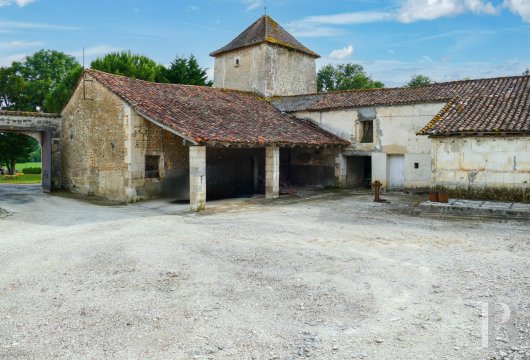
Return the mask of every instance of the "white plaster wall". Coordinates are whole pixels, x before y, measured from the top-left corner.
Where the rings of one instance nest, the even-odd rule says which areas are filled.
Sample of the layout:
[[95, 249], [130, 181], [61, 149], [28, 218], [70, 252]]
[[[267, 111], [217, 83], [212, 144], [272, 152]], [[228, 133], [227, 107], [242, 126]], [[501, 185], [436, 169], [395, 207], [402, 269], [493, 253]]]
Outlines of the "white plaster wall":
[[[405, 154], [405, 188], [413, 188], [430, 187], [432, 178], [431, 151], [431, 140], [426, 136], [416, 136], [417, 132], [420, 130], [436, 116], [445, 104], [441, 103], [428, 103], [420, 104], [396, 106], [385, 106], [375, 107], [376, 117], [374, 121], [374, 142], [369, 144], [360, 143], [362, 125], [359, 119], [359, 109], [350, 109], [319, 112], [300, 112], [293, 114], [298, 117], [312, 120], [325, 129], [339, 136], [352, 142], [352, 146], [345, 151], [372, 152], [372, 177], [374, 181], [379, 180], [386, 188], [387, 178], [387, 166], [386, 155]], [[414, 168], [415, 162], [419, 165], [418, 169]]]
[[432, 138], [433, 144], [432, 160], [433, 164], [433, 184], [452, 188], [459, 187], [513, 187], [526, 188], [530, 187], [530, 137], [474, 137], [452, 138]]
[[[216, 56], [214, 72], [214, 87], [253, 92], [265, 97], [294, 95], [315, 93], [317, 89], [316, 80], [316, 65], [313, 57], [283, 47], [264, 43], [256, 46], [236, 50]], [[240, 61], [236, 67], [236, 60]]]

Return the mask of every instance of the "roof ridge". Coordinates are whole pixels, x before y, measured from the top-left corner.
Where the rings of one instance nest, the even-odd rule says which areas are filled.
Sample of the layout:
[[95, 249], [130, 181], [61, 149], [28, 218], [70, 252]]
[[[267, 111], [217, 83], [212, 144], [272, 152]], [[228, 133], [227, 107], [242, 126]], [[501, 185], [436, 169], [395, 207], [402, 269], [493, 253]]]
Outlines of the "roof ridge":
[[510, 76], [504, 76], [488, 78], [467, 79], [459, 80], [455, 80], [444, 82], [439, 82], [432, 84], [413, 87], [409, 87], [405, 86], [401, 87], [371, 88], [367, 89], [359, 89], [339, 90], [327, 92], [320, 92], [298, 95], [294, 95], [280, 96], [276, 98], [293, 98], [309, 96], [323, 95], [332, 94], [349, 93], [362, 92], [381, 91], [402, 90], [435, 87], [454, 84], [460, 83], [475, 82], [479, 82], [495, 80], [517, 79], [524, 78], [530, 78], [529, 76], [525, 75], [512, 75]]

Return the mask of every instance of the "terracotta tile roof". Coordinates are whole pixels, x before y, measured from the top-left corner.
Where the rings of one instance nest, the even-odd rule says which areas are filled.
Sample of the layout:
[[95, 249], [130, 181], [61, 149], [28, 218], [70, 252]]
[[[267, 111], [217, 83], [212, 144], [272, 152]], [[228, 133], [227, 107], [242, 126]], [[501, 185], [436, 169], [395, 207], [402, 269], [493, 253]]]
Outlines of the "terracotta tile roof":
[[328, 146], [347, 146], [349, 142], [322, 129], [312, 122], [295, 118], [276, 109], [267, 101], [249, 93], [198, 86], [153, 83], [110, 74], [94, 70], [86, 70], [85, 74], [92, 77], [120, 97], [143, 116], [173, 130], [185, 138], [199, 144], [227, 143], [251, 146], [273, 145]]
[[0, 110], [0, 116], [14, 116], [25, 117], [46, 118], [58, 118], [61, 116], [60, 114], [52, 113], [28, 112], [18, 111], [14, 111]]
[[465, 97], [488, 96], [506, 94], [523, 91], [528, 88], [528, 77], [519, 76], [517, 77], [510, 77], [461, 81], [449, 82], [413, 88], [391, 88], [360, 90], [342, 91], [305, 95], [291, 96], [273, 99], [273, 105], [282, 111], [288, 112], [309, 111], [324, 111], [349, 108], [382, 106], [403, 105], [419, 103], [428, 103], [447, 102], [458, 97]]
[[238, 49], [263, 43], [269, 43], [285, 47], [296, 50], [319, 59], [320, 56], [303, 45], [291, 35], [269, 16], [263, 16], [254, 23], [227, 45], [218, 50], [214, 51], [210, 55], [214, 57], [223, 53]]
[[273, 100], [273, 105], [282, 111], [288, 112], [309, 111], [325, 111], [349, 108], [402, 105], [421, 103], [433, 103], [442, 102], [448, 104], [418, 135], [451, 135], [467, 133], [530, 133], [530, 76], [509, 77], [473, 80], [449, 82], [414, 88], [398, 88], [345, 91], [278, 98]]

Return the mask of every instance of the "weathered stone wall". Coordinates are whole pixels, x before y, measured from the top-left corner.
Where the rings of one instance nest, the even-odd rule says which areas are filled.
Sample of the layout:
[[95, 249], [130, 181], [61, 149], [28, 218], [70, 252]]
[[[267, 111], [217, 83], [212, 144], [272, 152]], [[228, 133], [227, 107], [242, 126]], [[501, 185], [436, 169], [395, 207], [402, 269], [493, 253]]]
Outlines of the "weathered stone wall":
[[[291, 149], [283, 149], [280, 155], [280, 159], [282, 166], [281, 177], [282, 181], [287, 181], [293, 185], [302, 186], [308, 185], [333, 186], [337, 185], [337, 180], [335, 170], [335, 157], [340, 153], [340, 149], [336, 148], [321, 148], [317, 149], [311, 148], [295, 148]], [[284, 166], [287, 163], [289, 167]]]
[[433, 185], [451, 188], [463, 188], [467, 189], [480, 188], [507, 188], [530, 189], [530, 137], [468, 137], [462, 138], [449, 137], [445, 138], [432, 138], [433, 144], [433, 152], [432, 156], [433, 166]]
[[[316, 92], [316, 66], [314, 58], [305, 54], [279, 46], [267, 44], [261, 44], [256, 46], [235, 50], [216, 57], [214, 73], [214, 87], [253, 92], [265, 97], [305, 94]], [[239, 65], [235, 62], [239, 60]]]
[[[88, 75], [84, 87], [82, 83], [76, 90], [71, 100], [63, 112], [63, 132], [62, 136], [63, 148], [62, 160], [63, 172], [63, 186], [70, 191], [109, 198], [114, 200], [130, 202], [163, 196], [171, 196], [184, 199], [189, 198], [189, 159], [188, 148], [182, 143], [182, 139], [150, 122], [139, 115], [121, 99]], [[160, 155], [160, 179], [145, 179], [145, 155]]]
[[[311, 119], [327, 130], [352, 142], [352, 147], [343, 150], [344, 155], [372, 155], [372, 180], [379, 180], [386, 188], [388, 179], [387, 164], [387, 155], [405, 155], [405, 188], [420, 188], [429, 187], [431, 183], [431, 140], [424, 136], [417, 136], [416, 133], [428, 123], [443, 107], [444, 103], [433, 103], [431, 104], [421, 104], [397, 106], [383, 106], [371, 108], [361, 108], [320, 112], [300, 112], [293, 114], [297, 117]], [[373, 143], [361, 143], [362, 133], [362, 125], [360, 113], [370, 113], [374, 115], [373, 126]], [[415, 168], [414, 164], [418, 162], [418, 168]]]
[[[137, 122], [132, 133], [130, 146], [134, 149], [136, 162], [135, 165], [135, 170], [132, 174], [130, 186], [134, 190], [135, 200], [163, 197], [170, 197], [180, 200], [184, 200], [189, 199], [189, 147], [183, 144], [183, 139], [176, 135], [167, 131], [136, 114], [135, 115]], [[160, 178], [145, 178], [145, 156], [160, 156], [159, 167]]]
[[63, 149], [62, 156], [63, 178], [63, 186], [68, 190], [88, 195], [94, 195], [122, 201], [126, 201], [125, 180], [128, 176], [128, 169], [125, 160], [126, 149], [125, 145], [124, 116], [124, 103], [119, 97], [109, 91], [94, 79], [87, 75], [85, 83], [78, 86], [63, 112], [63, 130], [62, 137]]
[[[43, 158], [47, 150], [51, 151], [51, 189], [59, 189], [61, 186], [61, 119], [59, 116], [47, 115], [38, 116], [38, 114], [25, 115], [22, 113], [18, 114], [6, 112], [0, 112], [0, 130], [11, 131], [28, 135], [34, 137], [43, 146], [48, 146], [43, 143], [43, 133], [49, 132], [51, 141], [51, 149], [42, 149]], [[48, 171], [43, 168], [43, 172]], [[43, 177], [48, 175], [43, 173]]]

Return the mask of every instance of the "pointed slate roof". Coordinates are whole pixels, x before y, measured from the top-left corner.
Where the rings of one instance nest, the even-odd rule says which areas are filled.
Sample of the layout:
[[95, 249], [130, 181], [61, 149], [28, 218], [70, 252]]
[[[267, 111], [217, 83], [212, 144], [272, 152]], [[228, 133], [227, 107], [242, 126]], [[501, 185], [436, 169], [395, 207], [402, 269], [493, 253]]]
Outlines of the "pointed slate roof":
[[265, 15], [251, 25], [242, 33], [227, 45], [218, 50], [214, 51], [209, 55], [214, 57], [226, 52], [263, 43], [268, 43], [277, 45], [292, 49], [306, 54], [319, 59], [320, 56], [303, 45], [284, 29], [274, 20], [270, 17]]

